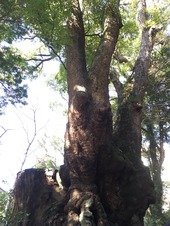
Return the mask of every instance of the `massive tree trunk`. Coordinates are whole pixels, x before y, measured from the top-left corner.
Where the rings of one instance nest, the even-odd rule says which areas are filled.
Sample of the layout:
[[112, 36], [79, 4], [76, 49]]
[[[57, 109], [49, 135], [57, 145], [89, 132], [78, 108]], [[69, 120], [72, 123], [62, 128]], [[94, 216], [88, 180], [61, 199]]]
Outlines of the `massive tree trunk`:
[[[106, 201], [108, 181], [110, 174], [109, 166], [112, 158], [112, 117], [108, 91], [108, 80], [111, 58], [117, 41], [119, 30], [121, 26], [121, 22], [118, 11], [118, 1], [114, 6], [107, 2], [105, 8], [105, 14], [104, 31], [102, 38], [91, 67], [88, 72], [86, 69], [85, 54], [85, 37], [82, 18], [82, 14], [78, 1], [73, 1], [73, 9], [72, 16], [68, 22], [69, 29], [72, 41], [66, 50], [67, 54], [68, 92], [69, 90], [69, 103], [68, 124], [66, 133], [65, 148], [65, 166], [68, 170], [70, 178], [69, 192], [68, 213], [68, 224], [74, 224], [86, 221], [88, 217], [84, 211], [86, 204], [92, 209], [92, 215], [96, 224], [102, 225], [108, 225], [108, 220], [102, 205], [102, 200]], [[79, 217], [80, 213], [81, 219]]]
[[[93, 225], [142, 226], [145, 212], [150, 204], [154, 202], [154, 191], [153, 186], [148, 169], [144, 167], [141, 161], [141, 115], [143, 99], [147, 80], [147, 74], [150, 64], [150, 56], [153, 45], [153, 39], [157, 31], [144, 26], [145, 14], [145, 1], [140, 1], [138, 16], [140, 20], [141, 32], [141, 45], [138, 57], [133, 71], [134, 79], [132, 87], [127, 94], [117, 77], [115, 86], [118, 93], [119, 102], [118, 111], [118, 117], [113, 131], [111, 107], [109, 100], [108, 84], [111, 76], [110, 67], [111, 60], [117, 41], [120, 29], [122, 25], [119, 10], [119, 1], [106, 1], [103, 26], [103, 34], [91, 67], [87, 70], [86, 66], [85, 47], [85, 34], [83, 24], [82, 12], [78, 0], [72, 0], [72, 14], [67, 24], [70, 36], [70, 44], [66, 46], [68, 88], [69, 102], [68, 121], [65, 138], [65, 147], [64, 164], [60, 170], [60, 174], [64, 190], [62, 199], [56, 201], [56, 212], [60, 208], [61, 217], [53, 217], [49, 215], [48, 221], [44, 220], [41, 225]], [[28, 223], [23, 222], [17, 225], [40, 225], [38, 223], [30, 224], [28, 219]], [[15, 190], [19, 189], [23, 195], [22, 187], [20, 187], [17, 182]], [[20, 211], [30, 211], [21, 205]], [[15, 192], [15, 200], [18, 200], [19, 193]], [[20, 203], [24, 202], [24, 194], [21, 198]], [[50, 202], [55, 204], [55, 198]], [[30, 190], [32, 185], [28, 183]], [[41, 214], [45, 214], [44, 208]]]

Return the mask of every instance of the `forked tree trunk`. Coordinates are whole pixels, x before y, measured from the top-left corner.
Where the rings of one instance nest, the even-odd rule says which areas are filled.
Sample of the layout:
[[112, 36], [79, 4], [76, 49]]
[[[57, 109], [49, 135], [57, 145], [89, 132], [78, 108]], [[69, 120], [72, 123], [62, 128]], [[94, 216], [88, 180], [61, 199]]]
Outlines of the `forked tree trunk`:
[[[125, 92], [123, 88], [118, 91], [118, 96], [121, 100], [118, 110], [118, 116], [114, 131], [113, 130], [111, 109], [110, 105], [108, 88], [111, 59], [117, 42], [119, 31], [122, 25], [119, 13], [119, 1], [115, 1], [113, 6], [108, 0], [105, 6], [104, 21], [103, 25], [104, 29], [103, 35], [92, 64], [91, 68], [87, 71], [86, 67], [85, 50], [85, 35], [82, 14], [78, 0], [72, 0], [72, 15], [67, 24], [70, 35], [70, 45], [66, 46], [69, 101], [68, 121], [65, 139], [65, 149], [64, 164], [59, 171], [64, 189], [63, 198], [54, 198], [48, 194], [54, 189], [52, 188], [38, 199], [37, 205], [30, 205], [30, 210], [27, 206], [25, 197], [27, 196], [34, 201], [34, 194], [29, 191], [33, 189], [39, 189], [39, 184], [37, 184], [27, 182], [27, 190], [19, 186], [19, 179], [17, 180], [15, 188], [15, 207], [19, 199], [19, 209], [15, 208], [15, 213], [19, 210], [33, 213], [34, 219], [37, 206], [40, 212], [39, 219], [49, 219], [36, 223], [31, 224], [36, 226], [43, 225], [96, 225], [100, 226], [104, 225], [127, 226], [142, 226], [145, 213], [149, 205], [154, 202], [154, 191], [153, 186], [148, 169], [144, 167], [141, 161], [141, 117], [142, 105], [149, 66], [149, 62], [153, 44], [153, 38], [155, 34], [151, 28], [143, 29], [143, 22], [141, 22], [142, 30], [141, 48], [134, 69], [134, 83], [129, 93], [123, 98]], [[43, 199], [48, 203], [55, 207], [53, 212], [53, 207], [51, 207], [52, 214], [48, 215], [43, 204], [41, 209], [40, 204]], [[141, 3], [139, 15], [141, 21], [145, 18], [145, 1], [138, 1]], [[19, 225], [25, 226], [30, 225], [31, 219], [28, 217], [28, 222], [22, 221]], [[20, 180], [26, 181], [25, 176], [26, 172], [22, 172]], [[43, 184], [47, 187], [44, 176], [42, 177]], [[34, 179], [30, 173], [30, 178]]]

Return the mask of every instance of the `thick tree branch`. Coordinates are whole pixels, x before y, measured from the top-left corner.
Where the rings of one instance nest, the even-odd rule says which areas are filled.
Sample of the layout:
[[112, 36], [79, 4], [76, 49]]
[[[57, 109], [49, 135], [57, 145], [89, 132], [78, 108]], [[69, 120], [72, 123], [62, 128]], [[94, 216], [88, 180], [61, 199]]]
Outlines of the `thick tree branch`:
[[109, 75], [110, 77], [110, 79], [114, 86], [116, 90], [118, 97], [118, 104], [120, 104], [123, 100], [123, 84], [120, 82], [118, 72], [114, 69], [112, 69]]
[[87, 72], [86, 68], [85, 51], [85, 34], [83, 22], [82, 14], [79, 2], [78, 0], [72, 0], [72, 14], [67, 23], [67, 25], [70, 35], [70, 43], [66, 46], [67, 64], [67, 68], [68, 86], [68, 90], [70, 98], [70, 101], [75, 92], [79, 87], [86, 86]]
[[133, 96], [135, 96], [138, 102], [143, 102], [143, 99], [147, 82], [147, 77], [148, 71], [150, 67], [151, 57], [151, 53], [153, 49], [154, 41], [154, 39], [156, 35], [161, 29], [161, 27], [147, 27], [145, 24], [147, 20], [146, 8], [146, 4], [145, 0], [140, 0], [137, 5], [138, 9], [137, 10], [137, 18], [139, 25], [141, 29], [141, 44], [138, 56], [133, 71], [135, 75], [134, 78], [135, 78], [134, 85], [132, 93]]
[[85, 36], [88, 37], [95, 37], [93, 36], [101, 37], [101, 33], [88, 34], [86, 32]]
[[124, 56], [116, 51], [115, 50], [114, 55], [115, 59], [120, 63], [125, 63], [129, 61], [127, 57], [125, 56]]
[[146, 16], [146, 1], [144, 0], [138, 0], [137, 3], [137, 8], [136, 19], [138, 23], [140, 28], [143, 29], [141, 28], [145, 27], [145, 23], [147, 19]]
[[111, 59], [116, 45], [119, 33], [119, 29], [122, 27], [121, 18], [119, 12], [119, 1], [115, 1], [115, 5], [110, 1], [108, 1], [105, 6], [105, 19], [103, 25], [103, 35], [95, 56], [92, 66], [90, 70], [90, 76], [93, 84], [92, 89], [94, 92], [94, 97], [96, 100], [96, 102], [104, 102], [107, 101], [103, 98], [107, 96], [107, 94], [106, 96], [108, 85], [108, 78], [110, 66]]

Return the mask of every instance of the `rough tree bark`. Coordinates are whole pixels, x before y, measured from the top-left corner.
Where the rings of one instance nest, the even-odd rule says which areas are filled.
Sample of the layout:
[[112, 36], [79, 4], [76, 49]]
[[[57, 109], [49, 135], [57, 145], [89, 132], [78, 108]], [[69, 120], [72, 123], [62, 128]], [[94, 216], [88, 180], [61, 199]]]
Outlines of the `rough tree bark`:
[[[55, 204], [54, 212], [47, 214], [44, 203], [40, 212], [39, 218], [48, 219], [43, 221], [39, 224], [36, 220], [32, 223], [30, 218], [18, 224], [24, 226], [29, 225], [89, 225], [142, 226], [145, 212], [150, 204], [154, 202], [154, 191], [152, 182], [150, 178], [149, 170], [143, 166], [141, 159], [141, 116], [142, 106], [145, 89], [147, 82], [147, 73], [150, 66], [150, 57], [157, 28], [145, 27], [145, 0], [139, 1], [138, 12], [139, 25], [141, 26], [141, 45], [138, 57], [133, 72], [134, 81], [129, 92], [125, 89], [113, 72], [110, 72], [110, 66], [111, 60], [117, 41], [120, 29], [122, 25], [119, 10], [119, 1], [107, 1], [105, 7], [105, 11], [103, 27], [103, 34], [91, 67], [88, 71], [86, 67], [85, 46], [85, 36], [82, 13], [78, 0], [72, 0], [72, 15], [67, 23], [70, 36], [70, 43], [66, 48], [68, 88], [69, 102], [68, 121], [65, 138], [65, 149], [64, 164], [60, 169], [60, 174], [64, 188], [60, 198], [51, 199], [47, 197], [49, 203]], [[25, 206], [26, 196], [36, 198], [32, 192], [30, 195], [30, 189], [39, 189], [37, 184], [26, 182], [26, 172], [23, 172], [16, 182], [15, 191], [15, 203], [14, 214], [19, 210], [28, 212], [35, 211], [37, 207], [33, 206], [34, 202], [30, 203], [30, 209], [26, 208], [27, 204]], [[114, 83], [119, 97], [118, 117], [113, 132], [112, 117], [108, 90], [109, 78], [114, 76]], [[20, 187], [20, 180], [27, 183], [28, 191]], [[49, 192], [44, 189], [44, 193], [49, 197]], [[43, 175], [42, 179], [45, 186], [46, 181]], [[30, 177], [32, 181], [33, 179], [30, 172]], [[17, 204], [20, 208], [16, 208]], [[40, 189], [39, 194], [42, 193]]]
[[163, 184], [161, 176], [162, 168], [165, 156], [163, 144], [164, 139], [163, 130], [163, 125], [162, 120], [159, 124], [159, 138], [157, 141], [154, 135], [154, 127], [152, 121], [151, 122], [148, 118], [147, 123], [147, 128], [146, 135], [148, 139], [149, 143], [149, 153], [150, 169], [152, 178], [155, 186], [155, 190], [156, 200], [155, 205], [151, 206], [150, 209], [151, 215], [154, 223], [159, 222], [160, 219], [163, 219], [163, 207], [162, 209], [163, 201]]

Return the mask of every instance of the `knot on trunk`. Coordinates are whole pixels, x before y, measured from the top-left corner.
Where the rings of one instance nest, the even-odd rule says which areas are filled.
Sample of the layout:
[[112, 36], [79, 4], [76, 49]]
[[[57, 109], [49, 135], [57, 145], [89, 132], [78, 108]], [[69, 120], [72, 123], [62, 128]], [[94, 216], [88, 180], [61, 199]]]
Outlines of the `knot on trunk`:
[[82, 91], [78, 91], [74, 96], [72, 102], [74, 110], [78, 112], [82, 112], [84, 109], [86, 113], [86, 110], [88, 107], [90, 103], [91, 99], [90, 95], [86, 92]]

